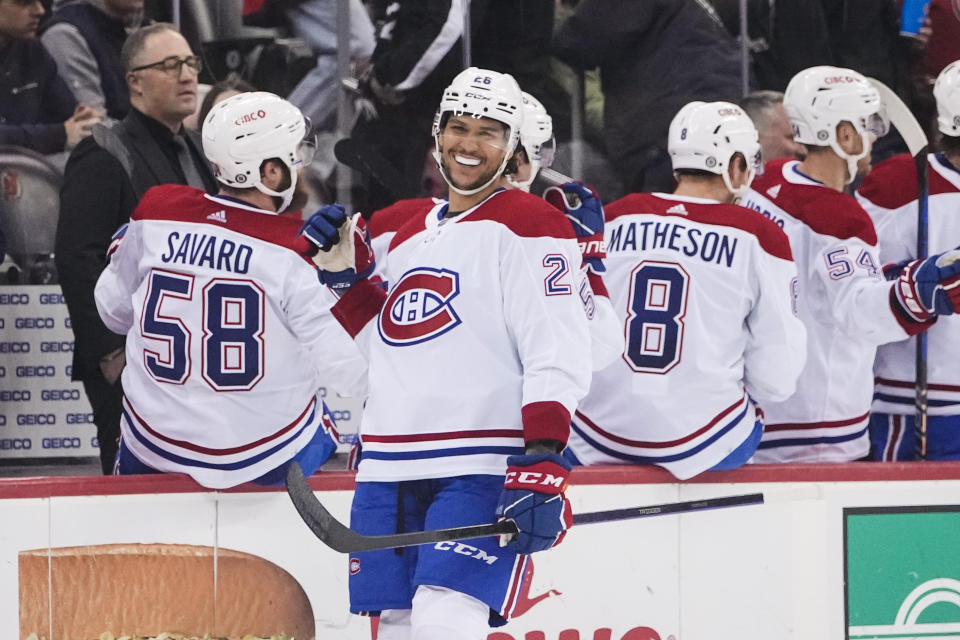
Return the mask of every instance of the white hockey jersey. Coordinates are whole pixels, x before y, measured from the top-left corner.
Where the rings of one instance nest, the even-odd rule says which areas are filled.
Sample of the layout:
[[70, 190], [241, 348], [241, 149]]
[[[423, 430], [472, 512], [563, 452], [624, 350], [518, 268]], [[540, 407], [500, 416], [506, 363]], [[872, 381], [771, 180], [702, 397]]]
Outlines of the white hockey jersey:
[[807, 329], [807, 359], [795, 393], [785, 401], [765, 404], [766, 428], [754, 462], [841, 462], [859, 459], [869, 452], [867, 429], [873, 386], [872, 366], [877, 345], [906, 338], [908, 331], [917, 332], [925, 328], [898, 314], [891, 302], [892, 284], [883, 279], [876, 248], [876, 233], [869, 217], [851, 196], [840, 193], [799, 172], [798, 161], [776, 160], [767, 164], [765, 174], [757, 177], [740, 203], [757, 211], [780, 225], [788, 236], [798, 272], [798, 314]]
[[[884, 265], [917, 258], [917, 213], [918, 181], [913, 157], [903, 154], [878, 164], [865, 179], [857, 194], [857, 199], [872, 218], [877, 231], [881, 260]], [[928, 331], [927, 366], [929, 415], [956, 415], [960, 413], [960, 316], [940, 316]], [[960, 173], [941, 154], [929, 154], [928, 242], [928, 256], [960, 246]], [[914, 411], [915, 391], [915, 337], [904, 341], [882, 345], [878, 349], [874, 368], [875, 380], [873, 407], [874, 412], [912, 415]]]
[[224, 488], [255, 479], [293, 457], [324, 425], [322, 399], [317, 395], [321, 380], [340, 382], [336, 390], [348, 395], [364, 394], [366, 363], [355, 344], [329, 312], [336, 298], [319, 283], [314, 265], [299, 253], [306, 250], [305, 240], [297, 238], [300, 219], [282, 216], [184, 186], [168, 185], [151, 188], [140, 202], [108, 266], [96, 284], [95, 297], [100, 314], [109, 329], [126, 336], [126, 366], [121, 377], [125, 395], [121, 431], [125, 444], [143, 462], [161, 471], [187, 473], [205, 487]]
[[453, 218], [444, 218], [445, 203], [423, 202], [396, 234], [389, 249], [385, 275], [390, 284], [389, 295], [367, 280], [353, 286], [332, 310], [368, 355], [370, 394], [361, 423], [362, 456], [357, 477], [362, 481], [390, 481], [505, 472], [507, 455], [523, 453], [525, 440], [548, 438], [566, 442], [572, 412], [589, 385], [591, 356], [588, 324], [573, 279], [581, 258], [572, 230], [563, 215], [542, 200], [521, 191], [498, 191], [474, 208]]
[[758, 413], [754, 403], [786, 399], [792, 392], [805, 356], [805, 329], [793, 310], [796, 273], [787, 239], [777, 226], [746, 209], [709, 200], [664, 194], [633, 194], [606, 206], [607, 272], [604, 277], [616, 311], [621, 315], [626, 343], [620, 359], [594, 375], [591, 388], [575, 415], [569, 447], [584, 464], [639, 463], [663, 466], [680, 479], [687, 479], [717, 464], [747, 439], [754, 429]]
[[[622, 350], [623, 342], [621, 324], [612, 307], [607, 290], [600, 275], [591, 272], [581, 263], [580, 272], [576, 279], [576, 288], [590, 323], [592, 361], [594, 370], [599, 370], [617, 358]], [[385, 278], [390, 244], [400, 227], [412, 218], [422, 216], [424, 211], [436, 205], [443, 205], [447, 201], [434, 198], [402, 200], [375, 212], [370, 218], [368, 228], [370, 232], [371, 243], [376, 259], [375, 273]]]

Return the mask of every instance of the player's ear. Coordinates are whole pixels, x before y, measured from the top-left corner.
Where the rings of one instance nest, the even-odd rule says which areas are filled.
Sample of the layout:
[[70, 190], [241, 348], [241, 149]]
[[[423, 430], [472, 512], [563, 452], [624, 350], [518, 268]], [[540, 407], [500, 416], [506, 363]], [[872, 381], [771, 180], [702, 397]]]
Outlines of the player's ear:
[[284, 181], [285, 175], [284, 167], [283, 163], [275, 159], [268, 159], [263, 162], [261, 166], [261, 181], [264, 185], [273, 190], [277, 190], [278, 186]]

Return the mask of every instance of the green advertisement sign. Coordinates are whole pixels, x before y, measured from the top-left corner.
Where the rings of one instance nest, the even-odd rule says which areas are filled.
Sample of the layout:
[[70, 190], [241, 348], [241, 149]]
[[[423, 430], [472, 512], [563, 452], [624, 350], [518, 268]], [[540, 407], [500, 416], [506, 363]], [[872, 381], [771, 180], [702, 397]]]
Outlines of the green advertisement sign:
[[889, 639], [960, 640], [960, 505], [928, 507], [844, 508], [846, 640]]

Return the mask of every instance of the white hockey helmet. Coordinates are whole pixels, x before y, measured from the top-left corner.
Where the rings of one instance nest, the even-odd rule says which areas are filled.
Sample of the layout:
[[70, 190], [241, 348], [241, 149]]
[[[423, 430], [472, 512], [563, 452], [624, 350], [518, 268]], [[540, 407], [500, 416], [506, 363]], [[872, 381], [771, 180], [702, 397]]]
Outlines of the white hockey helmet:
[[[761, 150], [756, 129], [752, 121], [740, 107], [728, 102], [711, 102], [693, 101], [681, 108], [671, 122], [668, 134], [668, 149], [674, 170], [691, 169], [704, 171], [722, 176], [724, 183], [729, 191], [740, 198], [747, 190], [757, 171], [761, 170]], [[738, 188], [733, 187], [730, 180], [729, 167], [736, 154], [742, 155], [749, 170], [748, 180]]]
[[[523, 114], [522, 109], [523, 98], [518, 84], [511, 75], [474, 67], [470, 67], [460, 72], [445, 90], [433, 123], [433, 134], [435, 143], [434, 158], [445, 180], [452, 189], [462, 195], [472, 195], [486, 188], [501, 176], [511, 154], [517, 147]], [[491, 180], [479, 187], [469, 190], [460, 189], [453, 184], [443, 167], [439, 138], [445, 115], [449, 113], [455, 115], [469, 115], [476, 118], [485, 117], [501, 122], [508, 127], [507, 147], [499, 169]]]
[[[797, 73], [788, 84], [784, 97], [784, 106], [794, 132], [794, 140], [809, 146], [829, 146], [838, 155], [847, 161], [848, 174], [847, 183], [851, 182], [856, 175], [857, 162], [870, 152], [871, 144], [866, 135], [872, 134], [878, 137], [885, 135], [890, 128], [879, 93], [862, 74], [849, 69], [830, 66], [815, 66]], [[859, 155], [848, 155], [839, 145], [836, 135], [837, 126], [843, 122], [849, 122], [859, 134], [863, 142], [863, 149]]]
[[945, 135], [955, 137], [960, 137], [960, 60], [948, 64], [939, 74], [934, 85], [933, 93], [936, 100], [938, 129]]
[[[232, 188], [255, 188], [268, 195], [282, 198], [282, 203], [278, 210], [283, 212], [290, 203], [297, 183], [299, 170], [309, 164], [316, 150], [316, 142], [308, 121], [296, 106], [274, 94], [266, 92], [246, 92], [231, 97], [215, 105], [207, 115], [202, 127], [202, 137], [204, 152], [220, 182]], [[265, 160], [277, 158], [288, 167], [290, 174], [290, 185], [282, 191], [274, 191], [261, 183], [260, 167]]]
[[522, 92], [523, 103], [522, 110], [522, 121], [520, 129], [519, 140], [525, 151], [531, 167], [528, 179], [520, 181], [511, 176], [507, 179], [515, 186], [525, 191], [529, 191], [530, 186], [541, 168], [551, 166], [555, 155], [555, 142], [553, 134], [552, 119], [543, 105], [534, 97], [526, 92]]

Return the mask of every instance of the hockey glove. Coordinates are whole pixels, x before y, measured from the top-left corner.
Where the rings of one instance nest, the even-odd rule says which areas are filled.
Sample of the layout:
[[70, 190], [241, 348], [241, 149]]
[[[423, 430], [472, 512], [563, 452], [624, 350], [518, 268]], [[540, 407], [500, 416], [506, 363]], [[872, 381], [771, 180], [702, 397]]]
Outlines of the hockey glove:
[[507, 544], [501, 538], [501, 544], [520, 554], [529, 554], [550, 548], [560, 543], [566, 531], [573, 523], [572, 510], [564, 492], [572, 465], [559, 454], [544, 453], [509, 456], [504, 489], [500, 497], [496, 513], [499, 519], [513, 520], [519, 531]]
[[605, 271], [603, 260], [606, 256], [606, 246], [604, 240], [604, 215], [601, 201], [593, 190], [580, 182], [568, 182], [559, 187], [549, 187], [544, 193], [544, 199], [565, 214], [574, 230], [585, 262], [594, 273], [601, 273]]
[[372, 273], [375, 266], [375, 259], [367, 227], [359, 212], [348, 219], [341, 204], [325, 205], [311, 216], [301, 229], [301, 234], [321, 249], [312, 259], [319, 269], [318, 274], [320, 282], [328, 286], [338, 294], [342, 294], [356, 282], [368, 277]]
[[935, 314], [948, 315], [956, 313], [960, 306], [960, 249], [956, 249], [921, 260], [916, 260], [908, 264], [899, 276], [894, 285], [894, 297], [906, 314], [916, 322], [925, 322]]

